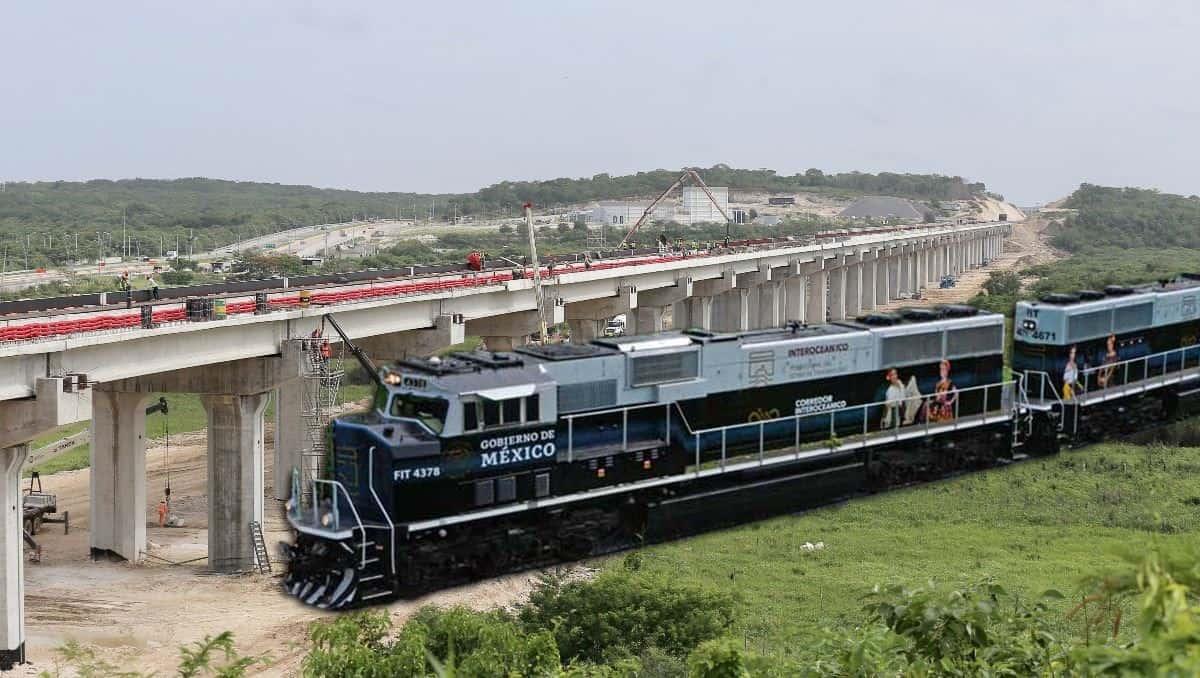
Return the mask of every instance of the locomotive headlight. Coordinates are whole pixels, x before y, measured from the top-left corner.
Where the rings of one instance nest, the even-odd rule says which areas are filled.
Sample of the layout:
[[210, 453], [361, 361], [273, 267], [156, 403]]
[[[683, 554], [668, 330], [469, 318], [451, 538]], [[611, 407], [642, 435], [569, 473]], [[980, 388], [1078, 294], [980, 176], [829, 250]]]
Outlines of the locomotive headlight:
[[1022, 322], [1023, 329], [1032, 331], [1037, 329], [1037, 322], [1034, 320], [1029, 320], [1027, 319]]

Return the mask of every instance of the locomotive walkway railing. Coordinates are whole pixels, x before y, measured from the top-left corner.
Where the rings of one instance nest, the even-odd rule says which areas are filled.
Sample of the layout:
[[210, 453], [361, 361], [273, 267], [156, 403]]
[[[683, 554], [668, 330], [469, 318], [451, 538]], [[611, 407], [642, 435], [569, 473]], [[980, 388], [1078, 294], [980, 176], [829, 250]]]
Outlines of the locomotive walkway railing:
[[[748, 464], [763, 466], [772, 458], [787, 460], [851, 451], [878, 445], [1012, 420], [1014, 413], [1018, 381], [998, 383], [952, 390], [945, 393], [865, 404], [719, 427], [689, 430], [695, 450], [692, 474], [697, 477], [708, 469], [729, 470], [730, 433], [757, 430], [757, 451], [733, 456], [737, 458], [757, 457]], [[766, 435], [767, 427], [791, 421], [794, 438], [791, 445], [781, 448]], [[802, 440], [805, 420], [827, 423], [829, 437], [824, 440]], [[720, 434], [720, 459], [704, 462], [703, 437]], [[961, 413], [962, 396], [978, 392], [983, 394], [978, 412]], [[847, 420], [861, 421], [860, 430], [846, 436]], [[872, 412], [886, 412], [878, 428], [872, 428]], [[809, 425], [807, 437], [811, 438], [814, 428]], [[950, 405], [953, 411], [946, 411], [943, 405]], [[747, 463], [743, 462], [736, 467], [745, 468]], [[768, 445], [775, 445], [769, 452]]]
[[[1185, 381], [1200, 374], [1200, 347], [1190, 346], [1081, 370], [1079, 384], [1083, 388], [1071, 399], [1082, 405], [1089, 405], [1140, 393]], [[1188, 367], [1190, 361], [1193, 367]]]
[[[880, 402], [846, 407], [823, 412], [782, 417], [721, 427], [693, 430], [676, 404], [653, 403], [563, 416], [568, 422], [567, 450], [559, 456], [560, 460], [577, 460], [579, 451], [574, 448], [574, 420], [590, 417], [622, 415], [621, 447], [609, 447], [608, 455], [633, 449], [641, 439], [630, 437], [629, 412], [662, 407], [663, 424], [678, 416], [688, 436], [694, 441], [707, 434], [722, 434], [721, 456], [708, 460], [697, 454], [698, 462], [690, 465], [684, 472], [588, 490], [566, 495], [524, 501], [478, 511], [411, 523], [404, 526], [410, 534], [433, 528], [442, 527], [539, 508], [558, 506], [635, 490], [666, 486], [671, 484], [759, 467], [835, 455], [848, 451], [1011, 421], [1016, 415], [1016, 394], [1019, 388], [1017, 380], [953, 390], [956, 395], [952, 419], [944, 420], [914, 417], [910, 424], [899, 418], [884, 430], [870, 430], [870, 408], [882, 408], [890, 403]], [[795, 443], [781, 446], [765, 436], [765, 426], [816, 417], [835, 417], [834, 431], [838, 414], [857, 411], [867, 420], [866, 432], [843, 439], [833, 437], [824, 440]], [[737, 429], [759, 430], [759, 453], [730, 455], [729, 432]], [[961, 396], [978, 391], [984, 393], [982, 407], [960, 415]], [[918, 413], [938, 401], [938, 394], [920, 396]], [[826, 470], [832, 472], [860, 467], [863, 462], [853, 461]], [[902, 409], [904, 401], [896, 401]]]
[[1049, 374], [1039, 371], [1027, 371], [1026, 376], [1031, 385], [1036, 379], [1038, 387], [1036, 400], [1032, 396], [1034, 389], [1030, 386], [1031, 404], [1040, 409], [1062, 408], [1066, 405], [1077, 405], [1073, 414], [1073, 422], [1077, 428], [1080, 408], [1151, 391], [1200, 377], [1200, 346], [1188, 346], [1080, 370], [1069, 395], [1059, 392], [1060, 385], [1056, 385]]

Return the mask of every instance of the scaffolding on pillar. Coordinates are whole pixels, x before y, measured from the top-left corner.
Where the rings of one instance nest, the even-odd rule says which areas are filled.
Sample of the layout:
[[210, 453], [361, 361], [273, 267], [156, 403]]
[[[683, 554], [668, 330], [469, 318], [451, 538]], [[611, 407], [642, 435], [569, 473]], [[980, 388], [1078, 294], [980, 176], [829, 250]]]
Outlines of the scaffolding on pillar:
[[607, 249], [606, 235], [607, 231], [607, 225], [601, 222], [597, 224], [588, 223], [586, 227], [587, 231], [586, 245], [588, 250], [595, 251], [601, 251]]
[[304, 448], [301, 452], [299, 486], [300, 506], [311, 509], [315, 482], [323, 477], [324, 466], [328, 455], [326, 429], [339, 404], [341, 384], [345, 373], [343, 364], [344, 342], [332, 343], [319, 330], [315, 335], [301, 340], [302, 350], [302, 381], [303, 385], [302, 412], [306, 435]]

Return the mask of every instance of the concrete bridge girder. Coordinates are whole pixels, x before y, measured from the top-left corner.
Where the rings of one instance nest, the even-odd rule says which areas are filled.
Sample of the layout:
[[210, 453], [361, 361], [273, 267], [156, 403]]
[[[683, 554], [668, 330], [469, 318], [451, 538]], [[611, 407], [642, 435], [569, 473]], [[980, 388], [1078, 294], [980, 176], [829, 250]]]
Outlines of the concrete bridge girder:
[[463, 343], [466, 338], [466, 323], [462, 315], [440, 315], [435, 320], [432, 328], [405, 331], [361, 338], [354, 342], [374, 361], [378, 363], [397, 362], [409, 357], [425, 357], [447, 347]]
[[38, 377], [34, 380], [36, 397], [14, 400], [0, 401], [0, 449], [25, 443], [59, 426], [91, 419], [91, 389], [65, 391], [64, 381], [68, 381], [61, 377], [48, 378]]

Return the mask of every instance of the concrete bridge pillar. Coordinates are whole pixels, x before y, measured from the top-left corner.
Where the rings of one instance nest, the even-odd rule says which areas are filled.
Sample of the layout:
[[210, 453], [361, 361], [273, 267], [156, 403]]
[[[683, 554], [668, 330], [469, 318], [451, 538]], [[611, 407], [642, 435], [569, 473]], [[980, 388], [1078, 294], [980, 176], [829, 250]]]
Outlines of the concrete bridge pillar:
[[0, 527], [0, 556], [3, 560], [0, 570], [0, 606], [3, 615], [0, 619], [0, 671], [8, 671], [25, 661], [24, 590], [23, 581], [24, 557], [23, 528], [23, 496], [21, 486], [21, 470], [28, 454], [28, 444], [21, 444], [0, 449], [0, 463], [4, 470], [4, 481], [0, 491], [0, 499], [3, 503], [3, 523]]
[[914, 264], [913, 269], [914, 274], [913, 283], [913, 288], [915, 292], [926, 286], [926, 267], [925, 250], [920, 249], [916, 249], [913, 254], [913, 260]]
[[750, 289], [736, 288], [714, 298], [714, 302], [712, 318], [713, 322], [712, 329], [723, 332], [742, 332], [748, 330], [750, 326]]
[[661, 333], [664, 329], [665, 306], [650, 306], [640, 305], [637, 309], [630, 311], [627, 315], [626, 334], [641, 335]]
[[303, 379], [293, 379], [279, 385], [275, 391], [275, 411], [274, 458], [272, 482], [272, 494], [276, 500], [285, 501], [289, 498], [291, 490], [291, 479], [293, 470], [301, 467], [303, 455], [309, 446], [309, 441], [303, 416], [305, 391]]
[[784, 320], [806, 323], [806, 298], [807, 276], [798, 275], [785, 279], [784, 284]]
[[694, 296], [689, 302], [689, 308], [688, 315], [690, 323], [689, 327], [705, 330], [714, 330], [714, 308], [715, 296]]
[[897, 294], [908, 293], [912, 292], [911, 284], [911, 255], [907, 252], [903, 252], [898, 256], [897, 269]]
[[682, 277], [672, 286], [638, 292], [638, 308], [636, 312], [632, 312], [627, 315], [627, 332], [635, 334], [649, 334], [661, 332], [665, 329], [664, 317], [666, 307], [672, 307], [672, 328], [677, 329], [686, 329], [689, 325], [686, 300], [693, 294], [694, 286], [690, 277]]
[[807, 292], [805, 322], [809, 324], [823, 324], [827, 322], [828, 284], [828, 271], [816, 271], [809, 274], [807, 280]]
[[688, 318], [690, 327], [706, 330], [715, 330], [720, 322], [718, 315], [720, 310], [719, 297], [736, 289], [738, 276], [732, 271], [726, 271], [718, 278], [696, 281], [692, 285], [693, 295], [689, 300]]
[[838, 321], [846, 319], [846, 267], [836, 267], [827, 271], [828, 307], [828, 320], [833, 321]]
[[844, 267], [845, 286], [844, 303], [844, 317], [853, 318], [859, 315], [861, 311], [862, 295], [862, 263], [852, 263]]
[[270, 391], [300, 380], [300, 342], [284, 341], [279, 356], [240, 360], [139, 376], [96, 385], [93, 395], [91, 501], [92, 528], [90, 537], [93, 554], [111, 553], [129, 560], [137, 560], [145, 550], [147, 518], [145, 472], [145, 405], [151, 394], [159, 392], [186, 392], [199, 394], [208, 416], [209, 567], [219, 572], [232, 572], [251, 566], [253, 556], [248, 522], [262, 519], [264, 498], [264, 437], [263, 414]]
[[891, 288], [890, 279], [891, 257], [882, 257], [876, 262], [875, 283], [875, 295], [876, 303], [880, 305], [887, 304], [891, 298]]
[[784, 280], [777, 281], [773, 280], [760, 285], [758, 291], [758, 304], [756, 318], [752, 326], [756, 329], [773, 328], [782, 327], [784, 323], [785, 297]]
[[862, 265], [861, 280], [861, 288], [862, 292], [861, 305], [861, 311], [867, 311], [875, 310], [877, 292], [876, 271], [879, 263], [873, 254], [872, 254], [869, 260], [865, 259]]
[[683, 330], [697, 326], [691, 319], [691, 299], [678, 302], [672, 304], [672, 316], [671, 327], [675, 330]]
[[629, 313], [638, 307], [638, 295], [636, 289], [630, 286], [621, 286], [615, 296], [571, 303], [566, 305], [565, 318], [570, 329], [570, 343], [584, 343], [603, 337], [604, 328], [608, 321], [617, 315], [625, 314], [628, 321]]
[[577, 344], [586, 343], [598, 338], [602, 338], [604, 329], [607, 323], [607, 319], [572, 319], [567, 321], [570, 334], [570, 343]]
[[90, 499], [91, 507], [90, 548], [93, 556], [114, 555], [132, 562], [139, 562], [146, 549], [146, 538], [145, 409], [150, 392], [97, 391], [92, 396], [93, 411], [91, 427], [90, 464]]
[[250, 569], [254, 564], [254, 549], [249, 530], [250, 521], [263, 522], [263, 486], [264, 434], [263, 415], [268, 399], [268, 393], [245, 395], [208, 395], [201, 398], [207, 415], [209, 505], [208, 509], [209, 567], [218, 572], [236, 572]]

